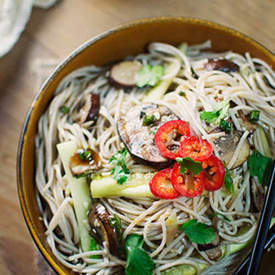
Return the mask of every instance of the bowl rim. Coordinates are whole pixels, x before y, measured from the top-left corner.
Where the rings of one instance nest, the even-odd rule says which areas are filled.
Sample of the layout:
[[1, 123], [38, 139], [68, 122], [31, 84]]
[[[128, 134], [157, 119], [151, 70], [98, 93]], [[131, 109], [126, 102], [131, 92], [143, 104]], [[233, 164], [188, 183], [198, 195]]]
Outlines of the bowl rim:
[[47, 86], [52, 82], [55, 77], [71, 60], [75, 58], [89, 46], [108, 36], [126, 29], [128, 29], [138, 25], [146, 25], [146, 24], [169, 21], [180, 21], [184, 23], [189, 23], [197, 25], [207, 26], [230, 34], [236, 37], [238, 37], [248, 42], [265, 53], [272, 60], [274, 60], [274, 56], [273, 52], [264, 46], [264, 45], [247, 35], [230, 27], [204, 19], [193, 17], [169, 16], [163, 16], [159, 17], [152, 17], [134, 20], [118, 25], [94, 36], [83, 43], [64, 58], [50, 74], [36, 93], [32, 101], [31, 107], [29, 108], [25, 118], [21, 132], [17, 149], [17, 162], [16, 166], [17, 184], [17, 191], [21, 209], [26, 225], [36, 246], [50, 266], [58, 274], [67, 275], [61, 268], [62, 264], [58, 263], [48, 252], [46, 247], [43, 244], [34, 228], [25, 199], [22, 174], [22, 156], [25, 143], [24, 139], [27, 132], [31, 116], [36, 104], [35, 104], [39, 98], [43, 97], [46, 92]]

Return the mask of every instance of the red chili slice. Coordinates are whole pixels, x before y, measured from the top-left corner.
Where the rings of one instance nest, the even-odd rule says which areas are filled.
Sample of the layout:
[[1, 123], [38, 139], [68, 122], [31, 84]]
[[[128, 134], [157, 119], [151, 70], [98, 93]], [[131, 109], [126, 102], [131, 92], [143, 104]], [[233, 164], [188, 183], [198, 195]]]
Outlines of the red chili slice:
[[189, 126], [185, 121], [181, 120], [171, 120], [159, 127], [155, 135], [155, 141], [157, 148], [158, 146], [159, 151], [162, 156], [167, 158], [174, 159], [179, 156], [178, 154], [180, 146], [180, 142], [185, 138], [190, 136], [190, 130]]
[[204, 190], [205, 177], [203, 171], [199, 174], [197, 175], [193, 175], [187, 170], [185, 174], [183, 176], [180, 172], [180, 165], [176, 162], [172, 170], [172, 174], [171, 176], [173, 188], [185, 197], [192, 198], [201, 195]]
[[205, 189], [209, 191], [214, 191], [220, 189], [222, 186], [224, 181], [225, 171], [224, 166], [221, 160], [220, 159], [213, 155], [211, 157], [206, 160], [202, 162], [202, 168], [204, 169], [205, 179]]
[[210, 143], [205, 140], [193, 136], [183, 140], [181, 143], [179, 151], [179, 155], [182, 157], [189, 157], [193, 159], [195, 161], [202, 161], [207, 159], [212, 155], [213, 151], [213, 149]]
[[171, 168], [167, 168], [158, 172], [158, 173], [154, 175], [149, 184], [150, 188], [151, 191], [154, 196], [164, 199], [172, 199], [177, 197], [180, 195], [173, 187], [171, 183], [171, 173], [172, 169]]

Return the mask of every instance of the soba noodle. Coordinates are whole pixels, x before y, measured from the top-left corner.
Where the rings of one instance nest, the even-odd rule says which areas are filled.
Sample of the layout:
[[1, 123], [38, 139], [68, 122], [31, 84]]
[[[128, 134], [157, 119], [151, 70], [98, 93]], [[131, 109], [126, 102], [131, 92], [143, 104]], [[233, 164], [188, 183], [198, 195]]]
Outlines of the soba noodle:
[[[96, 172], [105, 175], [110, 175], [112, 167], [108, 160], [124, 147], [119, 137], [116, 123], [120, 117], [126, 115], [129, 109], [142, 103], [146, 90], [135, 87], [126, 90], [109, 84], [109, 67], [88, 66], [72, 72], [61, 81], [49, 106], [39, 120], [36, 142], [36, 185], [40, 200], [42, 218], [46, 228], [47, 241], [54, 255], [65, 266], [80, 274], [116, 274], [126, 262], [110, 254], [107, 244], [100, 245], [96, 251], [82, 252], [80, 245], [80, 239], [77, 220], [67, 178], [64, 174], [60, 157], [55, 148], [58, 143], [74, 140], [80, 148], [89, 148], [98, 153], [103, 168]], [[228, 110], [235, 129], [242, 131], [242, 135], [228, 167], [232, 167], [245, 140], [249, 141], [251, 147], [264, 154], [264, 147], [259, 134], [252, 134], [244, 129], [238, 118], [238, 113], [245, 115], [255, 109], [261, 112], [258, 124], [263, 127], [270, 143], [274, 145], [275, 137], [275, 88], [275, 76], [273, 71], [264, 61], [251, 57], [248, 52], [243, 56], [233, 52], [215, 53], [205, 50], [211, 48], [211, 42], [207, 42], [199, 45], [188, 46], [185, 52], [171, 45], [160, 43], [150, 43], [149, 52], [127, 58], [151, 65], [173, 63], [173, 71], [163, 76], [163, 80], [173, 78], [169, 90], [162, 99], [155, 102], [166, 106], [182, 119], [189, 122], [190, 127], [196, 135], [205, 139], [213, 146], [215, 154], [219, 157], [219, 152], [213, 140], [224, 135], [223, 131], [209, 131], [209, 126], [199, 118], [201, 110], [211, 111], [215, 108], [217, 101], [231, 101], [234, 106]], [[174, 212], [180, 225], [193, 218], [208, 225], [213, 224], [207, 213], [209, 209], [226, 217], [217, 221], [217, 231], [225, 248], [232, 243], [243, 243], [252, 238], [256, 228], [258, 215], [251, 211], [250, 185], [251, 177], [247, 168], [247, 161], [241, 167], [231, 170], [235, 192], [231, 194], [218, 190], [207, 195], [193, 198], [180, 197], [170, 200], [151, 198], [133, 198], [115, 197], [98, 199], [112, 215], [116, 215], [122, 220], [123, 240], [132, 232], [143, 236], [148, 251], [155, 264], [155, 275], [171, 267], [186, 264], [193, 266], [199, 273], [205, 265], [214, 265], [217, 263], [210, 259], [205, 252], [199, 250], [196, 244], [190, 242], [182, 231], [167, 245], [166, 220]], [[87, 95], [92, 92], [99, 95], [101, 104], [96, 125], [90, 128], [89, 122], [82, 124], [77, 123], [80, 116], [79, 108]], [[221, 71], [205, 71], [204, 66], [210, 58], [227, 58], [239, 66], [239, 72], [226, 73]], [[127, 158], [127, 166], [131, 173], [143, 173], [154, 172], [156, 169], [137, 163], [128, 153]], [[60, 113], [60, 106], [67, 106], [70, 110], [69, 114]], [[218, 265], [221, 272], [228, 263], [223, 260]], [[249, 229], [242, 235], [237, 234], [244, 225]], [[98, 259], [91, 258], [90, 255], [101, 255]], [[271, 145], [273, 159], [275, 154], [275, 148]], [[195, 70], [198, 77], [194, 77], [191, 69]], [[228, 259], [233, 256], [226, 255]]]

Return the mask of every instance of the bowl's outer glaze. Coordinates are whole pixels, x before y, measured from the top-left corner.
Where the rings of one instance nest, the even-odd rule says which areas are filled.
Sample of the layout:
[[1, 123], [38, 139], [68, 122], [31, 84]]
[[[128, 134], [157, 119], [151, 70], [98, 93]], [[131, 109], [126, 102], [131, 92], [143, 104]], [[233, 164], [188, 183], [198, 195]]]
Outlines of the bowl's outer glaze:
[[71, 54], [53, 73], [44, 84], [40, 91], [36, 96], [33, 102], [26, 119], [19, 144], [18, 156], [17, 175], [18, 193], [22, 209], [27, 225], [36, 244], [45, 257], [58, 274], [74, 274], [59, 263], [53, 255], [46, 241], [45, 228], [39, 218], [40, 214], [36, 197], [34, 178], [35, 159], [34, 158], [34, 138], [36, 133], [38, 120], [50, 101], [58, 84], [62, 78], [72, 71], [83, 66], [94, 64], [99, 66], [122, 59], [128, 55], [134, 55], [145, 51], [147, 44], [154, 41], [170, 43], [176, 45], [182, 42], [193, 44], [201, 43], [211, 39], [214, 51], [225, 51], [229, 49], [239, 53], [250, 52], [251, 56], [261, 58], [274, 68], [275, 66], [275, 59], [274, 54], [252, 39], [234, 30], [206, 21], [192, 18], [170, 17], [160, 18], [146, 19], [127, 24], [104, 33], [96, 37], [85, 43]]

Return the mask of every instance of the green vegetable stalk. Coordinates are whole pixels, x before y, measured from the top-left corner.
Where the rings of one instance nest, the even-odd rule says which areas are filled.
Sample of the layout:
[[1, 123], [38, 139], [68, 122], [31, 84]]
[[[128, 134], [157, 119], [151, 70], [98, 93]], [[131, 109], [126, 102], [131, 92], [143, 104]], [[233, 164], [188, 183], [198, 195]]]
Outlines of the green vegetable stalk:
[[71, 142], [66, 142], [58, 144], [57, 147], [66, 175], [68, 179], [72, 197], [73, 201], [73, 204], [77, 220], [80, 238], [81, 246], [82, 250], [85, 252], [93, 250], [96, 250], [97, 246], [96, 241], [90, 236], [89, 231], [87, 227], [88, 221], [88, 216], [87, 216], [91, 206], [91, 198], [88, 185], [85, 178], [80, 178], [78, 179], [72, 176], [69, 165], [70, 158], [74, 155], [78, 148], [76, 142], [70, 141]]

